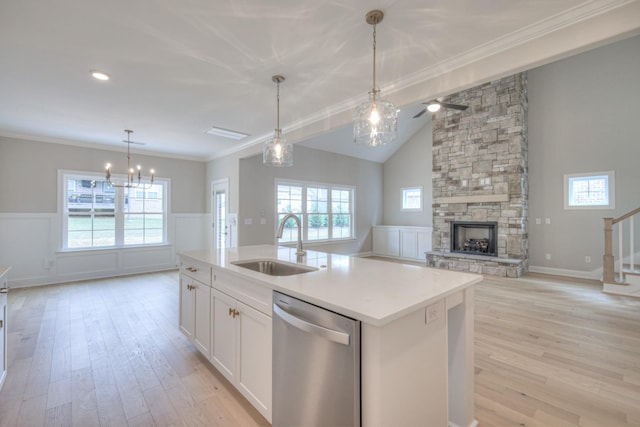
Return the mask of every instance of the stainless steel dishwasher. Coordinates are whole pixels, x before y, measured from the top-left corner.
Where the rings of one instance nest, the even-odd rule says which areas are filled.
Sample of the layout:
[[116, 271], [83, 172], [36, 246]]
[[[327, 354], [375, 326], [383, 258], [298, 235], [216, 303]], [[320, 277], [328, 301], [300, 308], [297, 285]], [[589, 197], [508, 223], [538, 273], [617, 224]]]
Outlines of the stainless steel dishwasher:
[[350, 426], [360, 426], [361, 419], [360, 400], [360, 322], [286, 295], [273, 291], [273, 410], [272, 421], [273, 427]]

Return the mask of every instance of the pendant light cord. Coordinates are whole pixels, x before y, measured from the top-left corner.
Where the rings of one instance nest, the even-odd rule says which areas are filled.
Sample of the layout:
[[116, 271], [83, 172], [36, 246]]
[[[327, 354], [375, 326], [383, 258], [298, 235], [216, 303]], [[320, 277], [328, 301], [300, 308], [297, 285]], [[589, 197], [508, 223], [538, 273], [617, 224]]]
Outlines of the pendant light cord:
[[377, 94], [376, 81], [376, 27], [377, 23], [374, 23], [373, 26], [373, 87], [372, 91], [373, 95], [373, 99], [375, 102], [376, 92]]
[[275, 130], [280, 131], [279, 116], [280, 99], [279, 88], [280, 83], [278, 80], [277, 85], [277, 129]]

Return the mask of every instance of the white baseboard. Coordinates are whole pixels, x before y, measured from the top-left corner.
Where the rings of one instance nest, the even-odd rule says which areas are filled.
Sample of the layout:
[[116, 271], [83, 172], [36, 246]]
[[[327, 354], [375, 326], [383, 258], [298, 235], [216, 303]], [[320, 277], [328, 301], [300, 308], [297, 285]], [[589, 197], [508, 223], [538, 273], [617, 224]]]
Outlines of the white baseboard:
[[602, 275], [602, 270], [600, 269], [592, 271], [587, 271], [575, 270], [556, 268], [536, 266], [529, 266], [528, 270], [529, 272], [570, 277], [588, 279], [600, 280]]

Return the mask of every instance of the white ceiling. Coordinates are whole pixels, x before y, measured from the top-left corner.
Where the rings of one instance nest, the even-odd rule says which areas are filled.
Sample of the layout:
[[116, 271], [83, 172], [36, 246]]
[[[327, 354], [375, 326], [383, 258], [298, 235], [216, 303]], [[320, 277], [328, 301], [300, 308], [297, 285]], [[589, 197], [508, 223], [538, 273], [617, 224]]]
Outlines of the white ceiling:
[[[377, 153], [354, 151], [348, 126], [354, 106], [365, 100], [372, 85], [372, 29], [363, 18], [370, 9], [382, 9], [386, 17], [377, 27], [377, 77], [384, 96], [402, 109], [400, 125], [403, 135], [411, 135], [417, 126], [409, 118], [419, 111], [417, 103], [640, 32], [640, 0], [377, 0], [324, 1], [320, 0], [108, 0], [60, 0], [56, 1], [0, 0], [0, 135], [71, 144], [103, 144], [102, 148], [123, 149], [124, 128], [135, 130], [131, 139], [147, 143], [135, 149], [157, 154], [207, 160], [241, 150], [259, 152], [259, 143], [272, 133], [276, 123], [274, 74], [283, 74], [287, 80], [281, 84], [281, 125], [288, 139], [336, 152], [346, 145], [346, 154], [382, 161], [395, 150], [388, 146]], [[213, 125], [251, 134], [238, 142], [203, 133]], [[95, 68], [111, 75], [109, 82], [95, 81], [88, 72]]]

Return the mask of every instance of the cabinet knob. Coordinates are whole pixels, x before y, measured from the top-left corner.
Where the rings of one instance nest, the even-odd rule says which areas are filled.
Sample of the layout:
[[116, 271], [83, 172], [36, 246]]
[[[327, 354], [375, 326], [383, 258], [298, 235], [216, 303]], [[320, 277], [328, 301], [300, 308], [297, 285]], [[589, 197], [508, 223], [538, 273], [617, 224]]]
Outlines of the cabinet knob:
[[235, 318], [235, 317], [240, 315], [240, 312], [238, 310], [234, 309], [233, 310], [233, 318]]
[[4, 328], [3, 327], [3, 320], [0, 319], [0, 329]]

